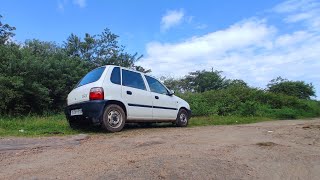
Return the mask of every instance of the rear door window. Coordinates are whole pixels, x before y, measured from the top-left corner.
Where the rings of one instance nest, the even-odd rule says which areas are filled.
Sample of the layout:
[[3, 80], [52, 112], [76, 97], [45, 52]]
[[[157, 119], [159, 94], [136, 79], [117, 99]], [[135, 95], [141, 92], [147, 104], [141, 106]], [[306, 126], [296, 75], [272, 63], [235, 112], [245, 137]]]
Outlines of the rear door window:
[[120, 68], [118, 67], [114, 67], [112, 72], [111, 75], [110, 79], [112, 83], [120, 85], [121, 83], [120, 72]]
[[135, 72], [122, 69], [122, 85], [143, 90], [146, 90], [146, 87], [144, 82], [140, 73]]
[[97, 68], [91, 71], [83, 77], [76, 87], [78, 87], [94, 82], [100, 79], [101, 76], [105, 69], [105, 67], [99, 67], [101, 68]]

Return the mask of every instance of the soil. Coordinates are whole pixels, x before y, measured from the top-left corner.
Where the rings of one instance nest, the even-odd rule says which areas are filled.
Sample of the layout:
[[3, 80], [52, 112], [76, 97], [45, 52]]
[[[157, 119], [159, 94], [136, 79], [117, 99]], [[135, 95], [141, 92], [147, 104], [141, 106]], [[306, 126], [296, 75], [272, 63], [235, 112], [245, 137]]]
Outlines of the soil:
[[272, 121], [246, 125], [214, 126], [187, 128], [179, 128], [168, 126], [146, 128], [136, 127], [127, 128], [118, 133], [109, 133], [93, 135], [60, 136], [37, 138], [17, 138], [13, 137], [0, 139], [0, 179], [320, 179], [320, 119], [312, 120], [294, 120]]

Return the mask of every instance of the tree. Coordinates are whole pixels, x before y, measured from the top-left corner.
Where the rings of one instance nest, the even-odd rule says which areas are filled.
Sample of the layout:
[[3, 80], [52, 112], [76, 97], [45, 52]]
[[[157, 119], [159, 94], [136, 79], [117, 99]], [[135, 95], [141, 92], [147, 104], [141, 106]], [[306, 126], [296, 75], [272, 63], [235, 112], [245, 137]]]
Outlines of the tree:
[[239, 79], [235, 79], [233, 80], [226, 80], [227, 87], [249, 87], [247, 83], [244, 81]]
[[290, 81], [281, 77], [277, 77], [276, 79], [271, 80], [269, 84], [267, 86], [269, 92], [284, 94], [302, 99], [309, 99], [313, 96], [315, 96], [315, 90], [313, 85], [312, 84], [312, 83], [309, 84], [303, 81]]
[[67, 95], [84, 75], [95, 67], [108, 64], [113, 64], [127, 67], [144, 72], [150, 72], [150, 71], [134, 64], [137, 61], [142, 57], [136, 53], [132, 55], [126, 52], [123, 46], [119, 45], [117, 40], [118, 36], [113, 34], [107, 29], [99, 35], [95, 35], [85, 34], [85, 38], [82, 40], [77, 36], [73, 34], [69, 36], [66, 43], [62, 46], [53, 42], [49, 42], [37, 40], [28, 40], [22, 45], [14, 43], [7, 43], [10, 38], [14, 36], [13, 30], [16, 29], [8, 25], [0, 23], [1, 36], [0, 37], [1, 42], [0, 47], [0, 115], [35, 114], [41, 114], [45, 112], [52, 112], [61, 111], [65, 105]]
[[151, 69], [146, 69], [141, 66], [135, 65], [134, 66], [135, 70], [138, 71], [145, 73], [150, 73], [151, 71]]
[[35, 113], [40, 114], [48, 111], [52, 112], [61, 110], [66, 102], [67, 95], [78, 81], [82, 77], [92, 68], [88, 63], [77, 58], [68, 57], [63, 49], [54, 43], [35, 40], [30, 40], [25, 42], [23, 46], [11, 44], [0, 46], [0, 114], [20, 114]]
[[164, 77], [164, 76], [160, 78], [166, 86], [170, 89], [175, 91], [176, 92], [180, 92], [182, 93], [187, 92], [191, 92], [192, 90], [191, 86], [188, 85], [186, 79], [182, 78], [183, 79], [176, 79], [172, 77]]
[[86, 33], [83, 40], [79, 37], [73, 34], [69, 36], [64, 44], [64, 48], [67, 54], [71, 57], [76, 57], [92, 63], [95, 67], [109, 64], [132, 68], [133, 69], [144, 72], [151, 72], [151, 69], [147, 70], [140, 66], [135, 66], [135, 62], [142, 58], [142, 55], [139, 56], [138, 53], [132, 54], [127, 53], [124, 46], [119, 45], [118, 40], [119, 36], [113, 33], [107, 28], [100, 34], [96, 35], [91, 35]]
[[221, 73], [223, 72], [221, 71], [207, 71], [203, 70], [201, 71], [191, 72], [185, 78], [187, 82], [190, 82], [190, 84], [194, 89], [197, 92], [203, 92], [211, 90], [216, 90], [225, 88], [227, 85], [225, 77], [222, 77]]
[[1, 45], [5, 44], [8, 40], [14, 36], [16, 34], [12, 31], [16, 30], [16, 28], [11, 26], [7, 24], [3, 24], [1, 21], [1, 18], [4, 16], [0, 15], [0, 45]]
[[221, 75], [221, 71], [209, 71], [201, 70], [203, 71], [199, 71], [191, 72], [183, 78], [179, 79], [161, 77], [164, 81], [164, 84], [169, 88], [174, 90], [178, 92], [203, 92], [213, 90], [217, 90], [226, 88], [229, 84], [230, 83], [238, 83], [229, 80], [225, 80], [227, 79]]

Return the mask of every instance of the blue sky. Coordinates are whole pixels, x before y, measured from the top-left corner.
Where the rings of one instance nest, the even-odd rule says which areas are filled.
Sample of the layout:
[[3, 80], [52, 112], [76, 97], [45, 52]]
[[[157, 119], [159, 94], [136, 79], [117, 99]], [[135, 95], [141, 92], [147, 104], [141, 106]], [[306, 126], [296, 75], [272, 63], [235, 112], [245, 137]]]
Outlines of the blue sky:
[[197, 1], [182, 1], [166, 0], [158, 1], [138, 0], [100, 1], [78, 0], [34, 0], [24, 1], [12, 0], [8, 1], [0, 0], [0, 14], [4, 16], [3, 21], [17, 28], [14, 40], [20, 42], [33, 38], [61, 43], [72, 33], [82, 36], [86, 33], [95, 34], [100, 33], [106, 27], [120, 36], [120, 43], [126, 46], [129, 52], [137, 52], [145, 56], [138, 64], [152, 69], [153, 75], [158, 76], [167, 75], [179, 78], [191, 71], [214, 68], [223, 71], [228, 78], [243, 79], [253, 86], [264, 88], [268, 81], [278, 76], [282, 76], [291, 80], [304, 80], [315, 85], [319, 100], [320, 92], [320, 36], [320, 2], [316, 0], [298, 0], [280, 1], [276, 0], [260, 1], [245, 0]]

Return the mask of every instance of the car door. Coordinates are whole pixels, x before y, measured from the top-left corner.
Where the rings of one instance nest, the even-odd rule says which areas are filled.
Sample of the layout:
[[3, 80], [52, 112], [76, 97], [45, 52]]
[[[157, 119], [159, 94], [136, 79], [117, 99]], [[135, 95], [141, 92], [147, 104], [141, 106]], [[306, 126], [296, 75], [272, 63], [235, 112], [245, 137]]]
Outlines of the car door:
[[148, 83], [151, 92], [153, 109], [152, 108], [153, 114], [153, 119], [156, 120], [171, 120], [176, 119], [177, 115], [177, 102], [174, 97], [175, 96], [170, 96], [168, 91], [166, 87], [156, 79], [149, 76], [145, 75], [145, 77]]
[[141, 73], [130, 71], [131, 70], [122, 69], [122, 95], [128, 106], [127, 112], [128, 118], [129, 119], [138, 119], [136, 120], [152, 119], [152, 99], [151, 94], [147, 89]]

